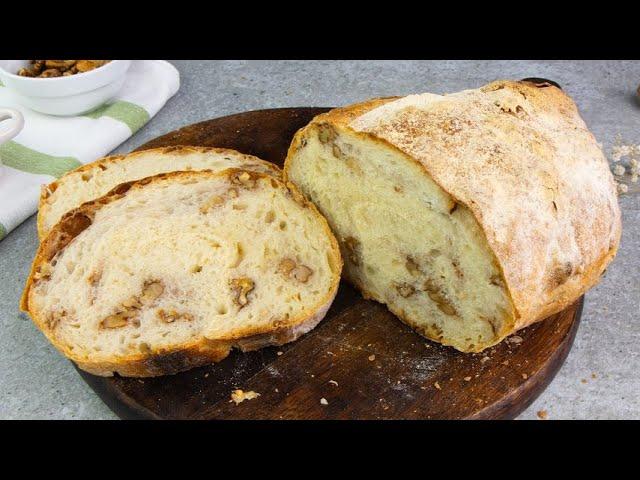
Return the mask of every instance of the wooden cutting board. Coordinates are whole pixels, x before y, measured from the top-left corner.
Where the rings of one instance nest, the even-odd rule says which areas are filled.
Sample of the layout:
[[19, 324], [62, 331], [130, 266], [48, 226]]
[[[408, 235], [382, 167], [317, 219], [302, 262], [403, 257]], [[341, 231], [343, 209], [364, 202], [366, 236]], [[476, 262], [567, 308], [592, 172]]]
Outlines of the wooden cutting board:
[[[537, 397], [553, 378], [569, 352], [579, 323], [583, 298], [564, 311], [526, 329], [481, 354], [464, 354], [426, 340], [403, 324], [381, 304], [365, 300], [349, 285], [342, 283], [333, 306], [318, 327], [294, 343], [250, 353], [233, 352], [224, 362], [171, 376], [143, 379], [114, 377], [102, 378], [80, 371], [81, 376], [121, 418], [194, 419], [493, 419], [515, 417]], [[241, 113], [188, 126], [153, 140], [139, 148], [181, 145], [228, 147], [269, 160], [281, 166], [293, 134], [326, 108], [284, 108]], [[237, 404], [230, 401], [230, 393], [237, 388], [260, 393], [260, 397]]]

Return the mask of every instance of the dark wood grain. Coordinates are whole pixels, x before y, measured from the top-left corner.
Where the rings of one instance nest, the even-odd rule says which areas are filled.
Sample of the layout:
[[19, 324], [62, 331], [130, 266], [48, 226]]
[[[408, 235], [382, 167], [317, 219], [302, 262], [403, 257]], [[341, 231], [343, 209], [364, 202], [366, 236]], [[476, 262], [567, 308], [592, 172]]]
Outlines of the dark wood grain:
[[[464, 354], [428, 341], [411, 331], [382, 305], [363, 299], [352, 287], [342, 283], [337, 298], [324, 321], [314, 330], [292, 344], [245, 354], [236, 352], [220, 363], [171, 376], [148, 379], [102, 378], [79, 372], [86, 381], [117, 414], [124, 418], [203, 419], [480, 419], [513, 418], [528, 406], [554, 377], [570, 350], [579, 323], [583, 298], [562, 312], [518, 333], [515, 341], [506, 341], [480, 354]], [[172, 132], [148, 143], [140, 148], [176, 145], [222, 146], [253, 154], [281, 165], [293, 134], [326, 108], [288, 108], [248, 112], [207, 121]], [[235, 387], [261, 393], [259, 398], [236, 405], [230, 401], [230, 393]]]

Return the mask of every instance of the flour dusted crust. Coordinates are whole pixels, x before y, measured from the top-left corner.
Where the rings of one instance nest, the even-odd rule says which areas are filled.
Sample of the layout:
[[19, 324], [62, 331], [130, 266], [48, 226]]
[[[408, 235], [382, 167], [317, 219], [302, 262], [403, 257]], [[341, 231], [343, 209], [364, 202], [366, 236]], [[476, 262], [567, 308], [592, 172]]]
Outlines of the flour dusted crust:
[[79, 206], [83, 203], [103, 196], [119, 184], [162, 173], [184, 170], [206, 170], [219, 171], [225, 168], [243, 168], [268, 174], [280, 178], [281, 174], [280, 169], [273, 164], [252, 156], [229, 149], [187, 146], [169, 146], [133, 152], [129, 154], [109, 156], [81, 166], [49, 184], [42, 186], [37, 219], [37, 227], [40, 240], [44, 238], [48, 232], [66, 212]]
[[[420, 94], [401, 98], [377, 99], [331, 111], [317, 117], [294, 137], [285, 166], [285, 176], [296, 183], [315, 201], [312, 182], [300, 186], [302, 163], [307, 142], [326, 128], [331, 137], [358, 139], [378, 149], [393, 152], [418, 165], [426, 178], [435, 182], [448, 197], [454, 212], [458, 206], [470, 211], [477, 222], [501, 275], [514, 310], [505, 313], [492, 340], [470, 346], [454, 342], [430, 332], [423, 332], [428, 337], [465, 351], [480, 351], [514, 331], [566, 308], [596, 282], [617, 251], [621, 233], [620, 211], [608, 163], [596, 141], [583, 122], [573, 101], [557, 87], [524, 82], [498, 81], [480, 88], [447, 95]], [[379, 294], [371, 293], [365, 280], [349, 277], [368, 295], [379, 300]], [[416, 319], [395, 307], [395, 313], [416, 328]], [[328, 219], [332, 214], [316, 202]]]
[[[57, 348], [81, 368], [96, 375], [155, 376], [175, 373], [198, 366], [223, 360], [233, 347], [248, 351], [292, 341], [315, 327], [326, 313], [337, 291], [342, 263], [336, 241], [322, 216], [293, 186], [262, 173], [238, 169], [228, 169], [221, 172], [172, 172], [122, 184], [107, 195], [68, 212], [39, 246], [21, 301], [21, 307]], [[192, 292], [187, 299], [179, 292], [184, 286], [182, 277], [206, 272], [207, 258], [201, 259], [205, 268], [170, 271], [163, 277], [146, 278], [139, 271], [148, 268], [154, 256], [134, 259], [124, 243], [116, 249], [126, 251], [125, 258], [139, 266], [124, 276], [138, 275], [142, 293], [128, 302], [114, 297], [128, 296], [136, 289], [120, 287], [128, 278], [109, 278], [94, 304], [104, 304], [111, 315], [105, 318], [90, 309], [95, 305], [79, 294], [78, 299], [60, 299], [61, 305], [47, 301], [47, 295], [59, 295], [50, 284], [55, 279], [66, 282], [66, 291], [81, 292], [92, 279], [92, 270], [103, 246], [95, 246], [106, 237], [109, 241], [135, 240], [136, 234], [121, 236], [119, 232], [108, 229], [73, 252], [73, 267], [69, 275], [68, 251], [84, 242], [91, 229], [114, 219], [114, 215], [127, 215], [134, 204], [147, 209], [150, 213], [128, 219], [122, 225], [132, 225], [149, 215], [158, 215], [158, 222], [174, 222], [169, 214], [165, 219], [156, 209], [165, 207], [162, 195], [172, 195], [166, 203], [166, 209], [183, 208], [177, 222], [190, 215], [191, 219], [209, 215], [204, 225], [220, 225], [223, 220], [233, 228], [272, 228], [271, 242], [246, 241], [244, 253], [238, 246], [239, 261], [222, 256], [210, 271], [236, 272], [216, 283], [210, 283], [200, 293]], [[111, 335], [111, 331], [87, 327], [80, 339], [69, 335], [68, 322], [104, 326], [106, 320], [118, 322], [119, 311], [133, 303], [138, 315], [138, 325], [117, 326], [113, 332], [122, 333], [125, 344], [133, 342], [133, 347], [111, 352], [113, 342], [91, 340], [91, 335]], [[229, 284], [232, 288], [223, 317], [228, 324], [214, 325], [216, 312], [188, 310], [221, 285], [222, 298]], [[271, 258], [263, 263], [243, 265], [243, 259], [260, 260], [264, 257], [252, 251], [278, 244], [278, 235], [284, 245], [296, 245], [296, 252], [270, 252]], [[169, 317], [169, 341], [163, 341], [152, 331], [153, 341], [144, 336], [158, 315]], [[282, 269], [280, 256], [285, 255], [298, 260], [298, 266], [306, 262], [313, 272]], [[265, 313], [274, 313], [293, 298], [295, 314], [265, 321]], [[244, 295], [234, 290], [232, 277], [250, 277], [256, 282]], [[173, 343], [171, 336], [179, 337], [178, 329], [189, 323], [199, 322], [198, 335], [182, 336]], [[259, 221], [247, 223], [248, 227], [232, 226], [243, 222], [233, 212], [261, 213]], [[170, 265], [181, 265], [194, 245], [190, 244], [185, 248], [178, 248]], [[155, 238], [148, 242], [142, 241], [138, 256], [145, 257], [144, 248], [170, 242], [171, 238]], [[217, 243], [214, 235], [209, 236], [201, 225], [198, 230], [206, 242]], [[273, 205], [286, 205], [286, 211], [272, 212], [268, 198], [275, 198]], [[182, 312], [172, 314], [163, 303], [164, 294], [171, 305]], [[313, 253], [300, 238], [303, 232], [317, 252]], [[161, 283], [160, 292], [150, 293], [154, 283]], [[284, 222], [277, 223], [280, 218], [285, 218], [290, 225], [284, 230]], [[220, 202], [219, 198], [235, 203], [231, 206]], [[110, 258], [108, 263], [118, 263], [123, 259]], [[252, 202], [265, 202], [252, 210]], [[143, 316], [155, 309], [156, 316]], [[261, 288], [261, 297], [251, 297]], [[233, 260], [233, 265], [227, 269], [227, 260]], [[175, 228], [190, 228], [180, 223]], [[188, 320], [181, 324], [180, 314]], [[91, 256], [85, 258], [79, 255], [84, 252]], [[263, 217], [268, 224], [262, 227]], [[258, 282], [272, 282], [261, 286]]]

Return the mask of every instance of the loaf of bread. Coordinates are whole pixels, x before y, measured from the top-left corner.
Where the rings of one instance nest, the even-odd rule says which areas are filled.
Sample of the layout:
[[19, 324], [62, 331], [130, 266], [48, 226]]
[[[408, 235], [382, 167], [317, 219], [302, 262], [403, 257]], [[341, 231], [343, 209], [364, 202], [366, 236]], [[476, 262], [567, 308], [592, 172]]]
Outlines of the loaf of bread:
[[372, 100], [321, 114], [295, 136], [286, 159], [285, 178], [298, 185], [323, 213], [338, 238], [345, 261], [344, 275], [367, 297], [385, 303], [393, 313], [428, 338], [466, 352], [479, 352], [515, 331], [566, 308], [596, 283], [617, 251], [622, 227], [614, 183], [606, 158], [569, 97], [554, 85], [500, 80], [480, 88], [443, 96], [430, 94]]
[[125, 155], [106, 157], [80, 167], [66, 174], [52, 183], [42, 187], [37, 220], [38, 233], [41, 241], [66, 212], [79, 206], [83, 203], [103, 196], [119, 184], [166, 172], [189, 170], [206, 170], [219, 171], [226, 168], [241, 168], [266, 173], [280, 177], [281, 171], [275, 165], [250, 155], [245, 155], [233, 150], [217, 148], [174, 146], [140, 151]]
[[338, 245], [325, 220], [293, 185], [287, 185], [270, 175], [242, 169], [229, 169], [218, 172], [171, 172], [123, 184], [101, 198], [86, 203], [64, 215], [40, 245], [22, 298], [22, 307], [55, 346], [81, 368], [96, 375], [153, 376], [175, 373], [225, 358], [233, 346], [245, 351], [292, 341], [314, 327], [322, 319], [336, 294], [342, 266]]

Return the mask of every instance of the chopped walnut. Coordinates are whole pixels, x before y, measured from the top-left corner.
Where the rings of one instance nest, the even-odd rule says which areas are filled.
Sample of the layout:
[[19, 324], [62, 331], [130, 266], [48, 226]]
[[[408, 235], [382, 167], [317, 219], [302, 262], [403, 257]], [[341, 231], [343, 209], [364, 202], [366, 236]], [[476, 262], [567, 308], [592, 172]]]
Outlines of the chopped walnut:
[[440, 289], [428, 278], [424, 283], [423, 288], [428, 294], [431, 300], [435, 303], [439, 310], [440, 310], [447, 315], [453, 316], [458, 314], [453, 306], [449, 302]]
[[413, 275], [415, 275], [421, 273], [420, 267], [419, 266], [417, 262], [410, 256], [406, 256], [406, 260], [405, 265], [406, 269]]
[[128, 322], [129, 317], [128, 312], [120, 312], [109, 316], [103, 319], [100, 324], [101, 328], [111, 329], [120, 328], [126, 326]]
[[207, 214], [211, 209], [219, 206], [224, 204], [225, 200], [223, 196], [219, 195], [213, 195], [201, 205], [199, 211], [203, 214]]
[[306, 283], [313, 273], [313, 270], [305, 265], [301, 264], [298, 264], [293, 260], [289, 258], [284, 258], [280, 263], [278, 267], [278, 272], [289, 278], [294, 278], [298, 281], [302, 283]]
[[134, 296], [122, 302], [122, 306], [129, 309], [138, 309], [142, 307], [142, 305], [137, 297]]
[[228, 282], [235, 297], [233, 300], [238, 306], [243, 307], [249, 303], [247, 296], [254, 288], [254, 282], [250, 279], [245, 277], [243, 278], [232, 279]]
[[177, 320], [185, 320], [189, 321], [193, 320], [193, 315], [189, 314], [191, 313], [178, 312], [175, 310], [166, 311], [160, 308], [157, 312], [157, 317], [162, 321], [166, 323], [172, 323]]
[[321, 124], [317, 127], [319, 128], [318, 137], [319, 141], [324, 144], [334, 141], [337, 136], [336, 132], [330, 125], [326, 124]]
[[50, 276], [52, 272], [52, 268], [50, 264], [48, 263], [43, 263], [34, 274], [34, 279], [37, 280], [44, 279], [48, 279]]
[[278, 272], [286, 276], [289, 276], [290, 274], [296, 266], [296, 262], [292, 260], [289, 258], [284, 258], [280, 263], [278, 267]]
[[313, 270], [308, 267], [304, 265], [300, 264], [294, 269], [292, 273], [294, 278], [302, 283], [306, 283], [310, 277], [313, 273]]
[[[121, 304], [121, 309], [117, 312], [103, 319], [100, 323], [101, 328], [111, 329], [124, 327], [130, 323], [134, 326], [139, 327], [141, 321], [137, 318], [139, 314], [139, 309], [147, 305], [151, 305], [164, 291], [164, 287], [160, 281], [149, 281], [144, 284], [142, 292], [139, 296], [133, 296], [124, 300]], [[91, 282], [92, 273], [89, 281]]]
[[231, 180], [232, 183], [243, 187], [249, 189], [253, 189], [256, 184], [256, 180], [248, 171], [243, 171], [243, 172], [232, 175]]
[[360, 253], [360, 242], [354, 237], [349, 236], [344, 239], [344, 246], [348, 253], [347, 257], [354, 265], [358, 266], [360, 263], [359, 255]]
[[492, 285], [497, 286], [501, 288], [505, 287], [503, 279], [501, 275], [499, 274], [493, 274], [490, 278], [490, 282]]
[[54, 68], [50, 68], [45, 70], [37, 76], [41, 78], [46, 78], [59, 77], [63, 74], [62, 73], [59, 69]]
[[95, 287], [100, 281], [102, 275], [102, 271], [94, 271], [88, 276], [87, 281], [92, 287]]
[[65, 76], [68, 76], [89, 71], [102, 66], [111, 61], [109, 60], [30, 60], [30, 66], [26, 68], [22, 68], [16, 73], [21, 76], [41, 78]]
[[61, 321], [67, 316], [67, 312], [63, 309], [64, 310], [56, 310], [49, 313], [46, 322], [48, 328], [52, 330], [56, 328]]
[[157, 281], [153, 281], [145, 283], [145, 285], [142, 294], [140, 297], [140, 302], [144, 305], [151, 304], [164, 292], [164, 288], [161, 282]]
[[407, 283], [403, 283], [401, 284], [397, 284], [395, 287], [399, 295], [403, 297], [403, 298], [407, 298], [415, 293], [415, 287]]

